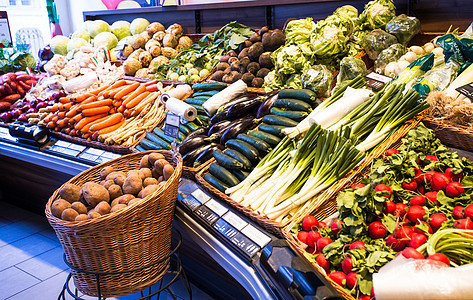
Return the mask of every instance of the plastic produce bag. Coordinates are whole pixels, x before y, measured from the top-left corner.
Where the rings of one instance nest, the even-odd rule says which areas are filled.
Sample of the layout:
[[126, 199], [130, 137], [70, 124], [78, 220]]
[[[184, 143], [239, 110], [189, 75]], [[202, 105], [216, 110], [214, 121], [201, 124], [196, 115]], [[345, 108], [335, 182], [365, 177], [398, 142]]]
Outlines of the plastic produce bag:
[[433, 68], [425, 73], [416, 83], [413, 87], [420, 94], [422, 99], [426, 98], [431, 91], [440, 91], [445, 89], [450, 83], [454, 79], [457, 72], [460, 68], [458, 64], [453, 61], [449, 61], [449, 62]]
[[317, 94], [317, 97], [328, 97], [333, 79], [332, 73], [326, 66], [318, 64], [320, 65], [315, 65], [304, 71], [302, 75], [302, 88], [309, 89], [313, 91]]
[[440, 265], [431, 260], [408, 259], [400, 255], [393, 260], [381, 268], [378, 273], [373, 274], [373, 285], [375, 294], [377, 300], [393, 300], [416, 299], [471, 299], [473, 294], [473, 286], [470, 281], [473, 275], [473, 264], [467, 264], [456, 268]]
[[344, 57], [340, 63], [340, 71], [337, 77], [337, 83], [334, 88], [332, 94], [334, 92], [351, 80], [355, 78], [359, 75], [364, 75], [368, 74], [366, 66], [362, 59], [358, 57]]
[[405, 54], [407, 52], [406, 48], [402, 45], [398, 43], [396, 43], [381, 51], [378, 57], [374, 63], [374, 71], [380, 74], [383, 74], [386, 67], [390, 62], [395, 62], [399, 60], [401, 56]]
[[376, 29], [371, 32], [363, 37], [363, 44], [364, 48], [370, 59], [376, 60], [378, 56], [381, 51], [398, 42], [396, 37], [380, 29]]
[[469, 38], [464, 38], [458, 37], [452, 34], [446, 34], [436, 39], [436, 44], [443, 48], [443, 52], [445, 56], [445, 61], [452, 59], [459, 63], [469, 62], [473, 62], [473, 39]]
[[387, 32], [393, 35], [397, 38], [399, 42], [405, 45], [417, 34], [420, 32], [421, 26], [420, 22], [417, 18], [408, 16], [404, 14], [401, 14], [393, 19], [388, 23], [386, 25], [386, 32]]

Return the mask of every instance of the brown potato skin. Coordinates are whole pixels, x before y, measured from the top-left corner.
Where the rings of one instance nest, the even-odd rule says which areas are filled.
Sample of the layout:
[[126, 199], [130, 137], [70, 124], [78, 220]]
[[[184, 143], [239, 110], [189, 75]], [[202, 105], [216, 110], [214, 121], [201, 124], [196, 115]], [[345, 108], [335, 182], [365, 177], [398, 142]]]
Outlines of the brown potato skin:
[[107, 166], [103, 168], [100, 171], [100, 177], [101, 179], [105, 179], [106, 178], [108, 174], [113, 173], [111, 172], [115, 171], [113, 167], [111, 166]]
[[156, 161], [155, 160], [154, 167], [156, 171], [159, 175], [163, 175], [163, 170], [165, 166], [169, 164], [170, 163], [166, 160], [164, 159], [160, 159]]
[[142, 182], [141, 178], [136, 175], [131, 175], [133, 176], [128, 176], [125, 180], [122, 187], [124, 195], [125, 194], [131, 194], [135, 195], [139, 193], [141, 191], [142, 187]]
[[71, 203], [63, 199], [58, 199], [54, 201], [51, 206], [51, 211], [54, 216], [58, 218], [61, 218], [61, 216], [64, 210], [69, 208], [71, 207]]
[[98, 212], [99, 214], [104, 215], [109, 213], [111, 209], [111, 207], [109, 203], [105, 201], [101, 201], [94, 209], [94, 211]]
[[79, 214], [75, 219], [75, 221], [83, 221], [87, 220], [87, 214]]
[[148, 168], [152, 165], [150, 165], [148, 155], [144, 155], [140, 161], [140, 168]]
[[121, 187], [123, 186], [124, 182], [127, 177], [127, 176], [124, 172], [120, 172], [116, 174], [115, 175], [113, 179], [115, 184], [119, 185]]
[[75, 184], [67, 183], [60, 189], [59, 193], [60, 197], [65, 200], [71, 203], [79, 201], [79, 197], [81, 188]]
[[81, 202], [78, 201], [71, 204], [71, 208], [75, 210], [80, 214], [87, 214], [87, 207]]
[[105, 202], [109, 202], [110, 200], [110, 196], [108, 190], [104, 187], [103, 186], [96, 183], [90, 182], [88, 182], [84, 184], [82, 188], [83, 196], [85, 200], [90, 206], [94, 207], [99, 203], [105, 201]]
[[112, 213], [118, 211], [127, 207], [127, 205], [125, 204], [118, 204], [116, 205], [112, 208], [110, 212]]
[[166, 158], [163, 155], [159, 153], [153, 153], [155, 152], [148, 154], [148, 160], [150, 165], [153, 166], [156, 160], [162, 159]]
[[143, 199], [141, 198], [135, 198], [133, 199], [128, 202], [128, 206], [130, 206], [136, 203], [141, 200]]
[[108, 191], [110, 195], [110, 199], [114, 199], [119, 197], [123, 195], [123, 193], [122, 189], [119, 185], [113, 184], [115, 185], [111, 185], [108, 189]]
[[87, 216], [87, 220], [93, 219], [97, 218], [101, 216], [101, 214], [93, 210], [89, 212]]
[[135, 196], [131, 194], [126, 194], [122, 196], [121, 195], [118, 199], [117, 197], [118, 201], [118, 203], [121, 204], [127, 204], [132, 200], [136, 197]]
[[165, 165], [163, 169], [163, 172], [164, 180], [168, 180], [172, 175], [174, 171], [174, 168], [169, 164], [170, 165]]
[[140, 170], [145, 176], [145, 178], [150, 177], [152, 177], [152, 173], [150, 168], [141, 168]]
[[106, 180], [102, 185], [107, 189], [111, 186], [115, 184], [116, 183], [112, 180]]
[[71, 208], [68, 208], [64, 210], [61, 215], [61, 219], [65, 220], [66, 221], [75, 221], [75, 219], [79, 214], [78, 212]]
[[157, 179], [152, 177], [148, 177], [144, 179], [143, 183], [143, 187], [145, 187], [145, 188], [150, 185], [158, 184], [159, 183]]

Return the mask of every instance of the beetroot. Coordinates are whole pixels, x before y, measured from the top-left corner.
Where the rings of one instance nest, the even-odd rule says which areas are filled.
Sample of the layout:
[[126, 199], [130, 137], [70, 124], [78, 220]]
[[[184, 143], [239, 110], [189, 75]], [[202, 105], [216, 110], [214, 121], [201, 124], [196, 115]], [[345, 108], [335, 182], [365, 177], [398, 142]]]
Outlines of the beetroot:
[[402, 218], [406, 213], [408, 206], [406, 204], [402, 203], [396, 203], [395, 211], [394, 214]]
[[346, 280], [346, 274], [342, 272], [338, 271], [337, 271], [329, 274], [329, 278], [339, 285], [343, 287], [345, 286]]
[[347, 256], [342, 262], [342, 269], [345, 274], [349, 274], [351, 271], [353, 267], [353, 262], [351, 257]]
[[473, 220], [472, 222], [469, 218], [465, 218], [463, 219], [459, 219], [454, 222], [454, 227], [457, 229], [473, 229]]
[[357, 299], [360, 300], [371, 300], [371, 296], [367, 295], [362, 295]]
[[423, 195], [428, 199], [428, 200], [434, 204], [437, 204], [438, 203], [437, 196], [437, 192], [428, 192]]
[[385, 227], [381, 222], [376, 221], [371, 223], [370, 223], [368, 227], [368, 233], [370, 237], [374, 239], [383, 238], [386, 236], [387, 232], [386, 228]]
[[381, 191], [388, 192], [383, 195], [387, 198], [390, 198], [391, 194], [391, 189], [388, 185], [382, 184], [380, 184], [375, 187], [375, 191]]
[[401, 252], [403, 256], [407, 258], [420, 259], [424, 259], [424, 256], [418, 251], [415, 248], [411, 247], [407, 247]]
[[426, 204], [426, 200], [424, 196], [420, 195], [415, 195], [410, 201], [410, 205], [417, 205], [424, 206]]
[[406, 190], [415, 191], [417, 188], [417, 184], [416, 180], [412, 180], [409, 182], [404, 181], [402, 184], [402, 188]]
[[297, 236], [298, 240], [305, 244], [307, 244], [307, 240], [308, 232], [306, 231], [301, 231], [299, 232], [298, 232]]
[[463, 213], [465, 217], [465, 218], [469, 218], [473, 220], [473, 204], [471, 204], [467, 206], [466, 207], [463, 212]]
[[354, 185], [350, 188], [356, 189], [359, 188], [361, 188], [365, 187], [365, 185], [360, 183], [359, 183]]
[[355, 248], [364, 249], [365, 249], [365, 243], [359, 240], [357, 241], [356, 241], [351, 244], [350, 243], [349, 250], [357, 249]]
[[328, 273], [330, 270], [331, 265], [329, 261], [327, 260], [323, 254], [319, 254], [315, 259], [316, 263]]
[[437, 173], [436, 171], [427, 171], [424, 175], [424, 179], [428, 182], [430, 183], [432, 179], [433, 175]]
[[464, 188], [462, 184], [459, 182], [453, 181], [448, 184], [446, 188], [446, 194], [447, 196], [452, 198], [460, 196], [464, 192]]
[[450, 262], [447, 256], [441, 253], [435, 253], [431, 255], [426, 259], [437, 261], [443, 263], [447, 265], [450, 265]]
[[389, 201], [386, 201], [384, 205], [385, 207], [383, 211], [386, 214], [394, 214], [395, 212], [396, 207], [394, 202], [387, 200]]
[[310, 247], [315, 247], [317, 240], [318, 240], [322, 237], [320, 233], [317, 231], [309, 231], [307, 237], [307, 242], [306, 244]]
[[424, 176], [421, 170], [417, 168], [413, 169], [415, 170], [415, 180], [419, 186], [420, 185], [424, 182]]
[[349, 289], [353, 289], [356, 285], [357, 279], [357, 275], [359, 275], [355, 272], [351, 272], [347, 275], [346, 280], [346, 284]]
[[464, 175], [463, 172], [456, 173], [458, 174], [453, 173], [454, 168], [447, 168], [445, 172], [445, 174], [451, 179], [449, 180], [459, 182], [463, 179]]
[[410, 240], [408, 241], [407, 242], [407, 246], [414, 248], [417, 248], [424, 244], [427, 240], [427, 236], [425, 234], [419, 233], [414, 232], [412, 235]]
[[307, 216], [303, 219], [302, 223], [302, 227], [304, 231], [309, 231], [318, 226], [318, 221], [316, 217], [312, 216]]
[[316, 251], [315, 247], [308, 247], [306, 251], [311, 254], [315, 254], [316, 252]]
[[407, 219], [412, 222], [416, 224], [417, 220], [422, 220], [425, 214], [425, 210], [422, 206], [418, 205], [414, 205], [410, 207], [409, 207], [406, 214]]
[[386, 240], [386, 245], [390, 246], [393, 250], [398, 252], [403, 250], [405, 248], [406, 244], [404, 240], [395, 238], [391, 233]]
[[445, 215], [441, 213], [436, 213], [432, 215], [431, 214], [429, 224], [434, 232], [438, 230], [441, 226], [443, 222], [447, 221], [447, 219]]
[[443, 173], [437, 173], [432, 176], [431, 185], [432, 189], [435, 191], [437, 191], [444, 190], [447, 186], [450, 181], [450, 178], [448, 177]]
[[463, 212], [465, 208], [462, 206], [457, 206], [453, 209], [452, 214], [455, 220], [456, 219], [460, 219], [464, 218], [464, 212]]
[[332, 243], [332, 240], [328, 237], [323, 237], [319, 239], [318, 239], [316, 243], [317, 249], [318, 252], [322, 252], [325, 246], [326, 246]]
[[390, 155], [400, 154], [400, 152], [396, 149], [388, 149], [385, 154], [387, 155], [385, 156], [392, 156]]
[[344, 225], [344, 221], [340, 221], [336, 219], [331, 222], [330, 227], [334, 235], [338, 235], [339, 232], [342, 228], [343, 223]]

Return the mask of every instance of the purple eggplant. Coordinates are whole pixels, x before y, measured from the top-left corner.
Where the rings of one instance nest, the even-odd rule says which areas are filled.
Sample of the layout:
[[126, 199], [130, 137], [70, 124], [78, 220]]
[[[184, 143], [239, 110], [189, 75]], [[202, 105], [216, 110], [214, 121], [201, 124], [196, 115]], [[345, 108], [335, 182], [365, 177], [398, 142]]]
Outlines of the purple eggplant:
[[248, 118], [243, 118], [232, 121], [230, 123], [223, 127], [219, 129], [219, 131], [210, 135], [209, 136], [206, 140], [210, 142], [219, 142], [222, 136], [226, 131], [228, 129], [238, 124], [244, 120], [247, 119], [253, 120], [253, 117], [246, 117]]
[[262, 103], [261, 97], [254, 97], [256, 98], [249, 99], [245, 101], [237, 103], [233, 105], [228, 109], [227, 114], [227, 118], [232, 119], [234, 119], [248, 115], [255, 110], [255, 108], [259, 107]]
[[183, 163], [185, 166], [192, 167], [198, 156], [212, 146], [212, 144], [206, 144], [208, 145], [203, 145], [189, 152], [182, 157], [183, 161]]
[[260, 105], [256, 115], [256, 118], [261, 118], [270, 113], [270, 110], [273, 104], [278, 98], [278, 94], [274, 92], [270, 93], [269, 92], [268, 98]]
[[212, 158], [213, 158], [213, 152], [215, 149], [224, 150], [225, 148], [226, 147], [220, 144], [213, 144], [198, 156], [195, 161], [193, 165], [194, 168], [196, 168]]
[[205, 126], [197, 128], [195, 131], [194, 131], [189, 134], [181, 143], [183, 143], [192, 138], [199, 135], [208, 135], [209, 129], [209, 127]]
[[233, 121], [227, 120], [223, 120], [213, 125], [208, 131], [208, 136], [212, 135], [212, 134], [216, 133], [226, 126], [232, 122]]
[[233, 126], [229, 127], [223, 134], [220, 139], [220, 144], [224, 145], [229, 139], [235, 139], [238, 134], [246, 132], [253, 124], [254, 126], [254, 119], [252, 118], [246, 118], [241, 121]]
[[177, 148], [177, 149], [181, 155], [185, 155], [190, 152], [197, 148], [201, 147], [201, 146], [209, 144], [207, 140], [207, 136], [205, 135], [199, 135], [189, 139], [185, 139]]
[[219, 122], [227, 119], [226, 114], [228, 110], [227, 108], [226, 110], [224, 110], [210, 118], [209, 122], [209, 126], [213, 126], [215, 124]]
[[223, 105], [222, 111], [223, 110], [230, 108], [233, 105], [247, 100], [252, 99], [258, 96], [257, 94], [246, 94], [234, 99], [227, 103]]

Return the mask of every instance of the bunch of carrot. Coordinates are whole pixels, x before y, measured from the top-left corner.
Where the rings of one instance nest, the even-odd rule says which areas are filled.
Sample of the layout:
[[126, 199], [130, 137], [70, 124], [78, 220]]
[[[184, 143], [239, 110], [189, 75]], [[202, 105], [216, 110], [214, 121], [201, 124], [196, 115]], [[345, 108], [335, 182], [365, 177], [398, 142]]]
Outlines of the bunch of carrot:
[[89, 140], [98, 140], [100, 136], [114, 132], [126, 124], [128, 120], [138, 117], [145, 109], [149, 109], [160, 93], [155, 80], [144, 83], [126, 80], [118, 80], [113, 84], [104, 86], [86, 93], [78, 94], [74, 94], [61, 98], [59, 102], [48, 108], [50, 113], [41, 122], [52, 130], [59, 131], [76, 137], [80, 137]]

